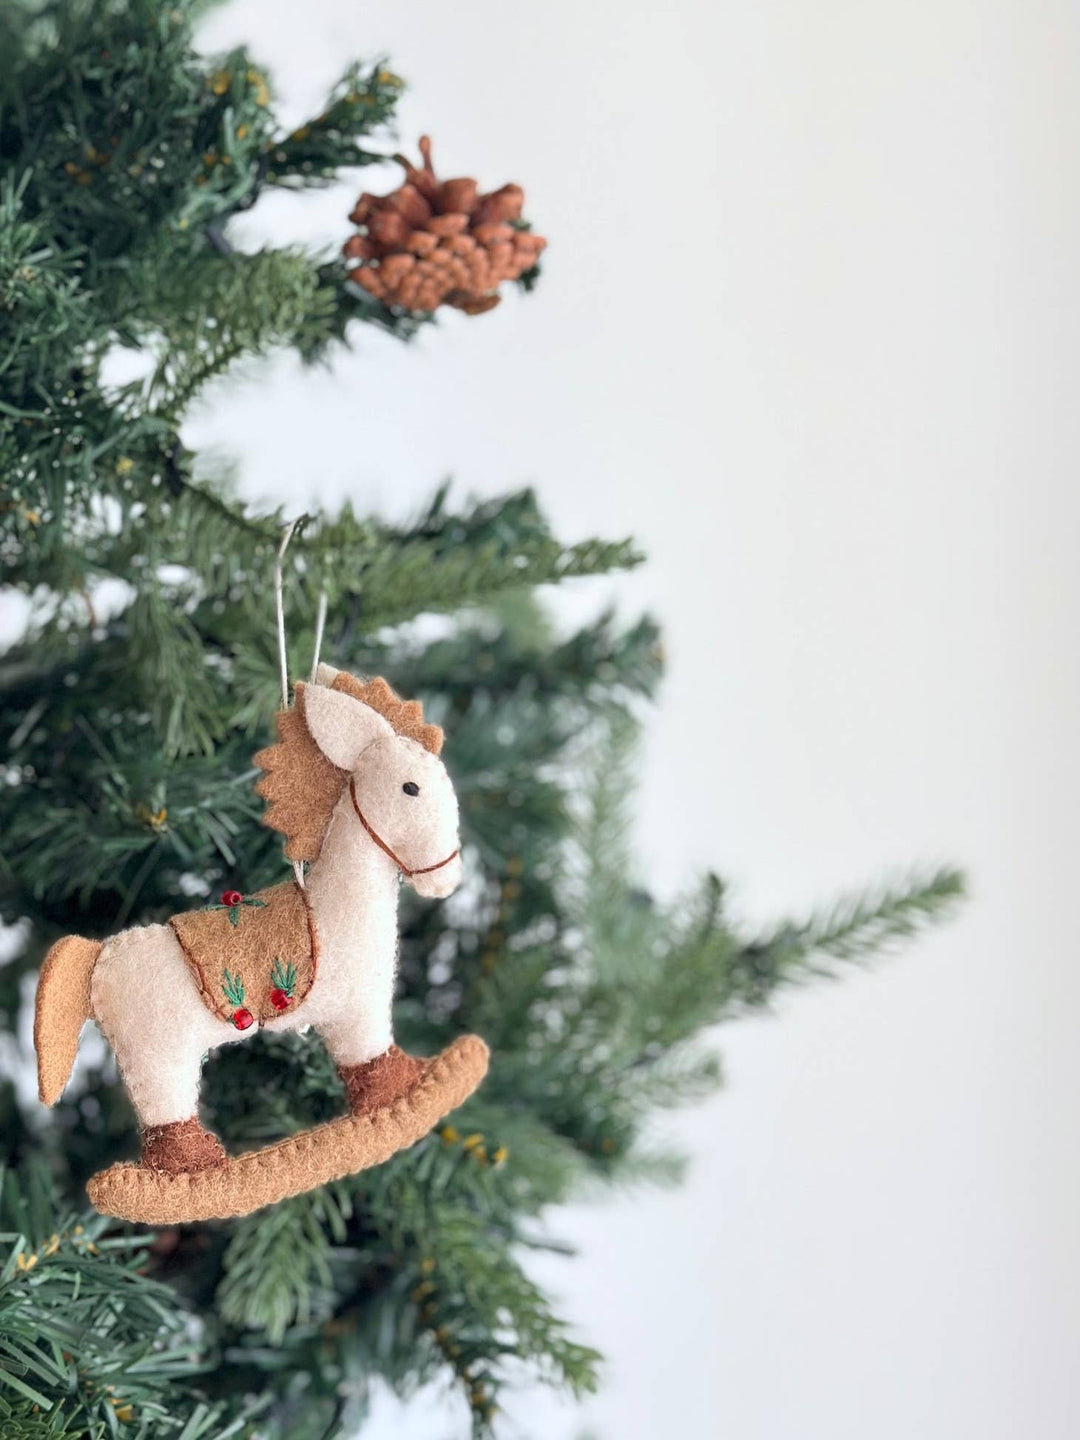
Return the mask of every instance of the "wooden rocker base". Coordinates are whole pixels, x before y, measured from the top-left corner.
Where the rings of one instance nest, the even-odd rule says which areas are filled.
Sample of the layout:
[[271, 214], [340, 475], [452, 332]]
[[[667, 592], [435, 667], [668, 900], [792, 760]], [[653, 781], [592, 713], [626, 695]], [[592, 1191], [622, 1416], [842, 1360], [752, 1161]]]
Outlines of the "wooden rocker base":
[[153, 1224], [173, 1224], [239, 1216], [385, 1162], [395, 1153], [414, 1144], [476, 1090], [488, 1070], [488, 1047], [478, 1036], [460, 1036], [430, 1063], [413, 1089], [384, 1108], [361, 1117], [341, 1117], [258, 1150], [229, 1158], [224, 1165], [199, 1172], [168, 1174], [130, 1162], [118, 1163], [92, 1177], [86, 1186], [90, 1201], [100, 1213], [129, 1221]]

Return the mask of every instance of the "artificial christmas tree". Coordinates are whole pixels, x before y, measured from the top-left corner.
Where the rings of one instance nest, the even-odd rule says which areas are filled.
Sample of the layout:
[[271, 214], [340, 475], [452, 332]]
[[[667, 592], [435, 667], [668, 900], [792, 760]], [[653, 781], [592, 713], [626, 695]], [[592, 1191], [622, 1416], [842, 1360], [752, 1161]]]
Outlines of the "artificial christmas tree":
[[[625, 844], [637, 713], [660, 677], [658, 634], [648, 620], [624, 629], [605, 616], [566, 638], [553, 633], [533, 588], [634, 565], [640, 557], [627, 541], [560, 544], [529, 492], [454, 508], [444, 489], [411, 525], [352, 511], [312, 516], [297, 534], [288, 586], [292, 674], [308, 674], [320, 593], [327, 595], [326, 655], [354, 675], [383, 675], [445, 729], [469, 880], [452, 907], [405, 901], [394, 1021], [407, 1050], [434, 1055], [473, 1031], [491, 1046], [491, 1074], [460, 1115], [384, 1165], [231, 1221], [135, 1231], [87, 1212], [86, 1179], [137, 1151], [134, 1117], [110, 1058], [93, 1053], [51, 1116], [11, 1073], [0, 1088], [0, 1420], [4, 1436], [246, 1436], [306, 1440], [354, 1433], [374, 1376], [404, 1390], [439, 1374], [454, 1377], [478, 1432], [495, 1424], [500, 1388], [523, 1373], [579, 1393], [596, 1382], [596, 1354], [572, 1338], [520, 1262], [545, 1213], [584, 1180], [669, 1169], [640, 1139], [649, 1117], [718, 1083], [706, 1027], [767, 1003], [779, 986], [880, 949], [942, 913], [960, 886], [950, 871], [748, 937], [729, 922], [721, 882], [709, 876], [674, 907], [661, 907], [636, 884]], [[408, 340], [431, 316], [350, 283], [346, 261], [279, 249], [236, 251], [228, 219], [273, 187], [305, 188], [385, 157], [400, 79], [382, 64], [351, 68], [318, 116], [288, 132], [275, 121], [269, 79], [245, 51], [207, 60], [191, 41], [198, 5], [144, 0], [19, 0], [0, 9], [0, 552], [6, 586], [28, 598], [26, 631], [0, 658], [0, 914], [18, 930], [0, 981], [6, 1057], [26, 1042], [37, 971], [51, 944], [68, 933], [92, 940], [216, 904], [221, 928], [238, 933], [284, 870], [279, 837], [261, 824], [252, 749], [271, 743], [278, 692], [272, 577], [283, 517], [254, 510], [202, 472], [180, 433], [190, 400], [236, 361], [284, 345], [326, 359], [365, 322]], [[346, 1112], [351, 1088], [315, 1036], [292, 1032], [222, 1047], [204, 1070], [202, 1119], [236, 1153], [293, 1138]], [[230, 1014], [277, 1011], [304, 980], [299, 963], [281, 955], [254, 993], [229, 965]], [[144, 379], [110, 385], [103, 362], [120, 348], [147, 360]], [[440, 639], [423, 639], [402, 623], [431, 611], [452, 617]]]

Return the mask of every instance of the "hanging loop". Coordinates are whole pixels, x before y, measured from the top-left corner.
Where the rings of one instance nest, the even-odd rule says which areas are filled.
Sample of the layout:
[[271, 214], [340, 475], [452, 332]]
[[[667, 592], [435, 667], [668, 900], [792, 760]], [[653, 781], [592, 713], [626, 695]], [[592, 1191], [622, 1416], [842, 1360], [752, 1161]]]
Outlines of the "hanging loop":
[[[290, 542], [297, 529], [308, 517], [304, 515], [295, 518], [284, 527], [281, 541], [277, 553], [274, 575], [274, 584], [277, 630], [278, 651], [283, 709], [288, 709], [290, 696], [283, 596], [283, 561]], [[293, 860], [292, 865], [296, 882], [300, 890], [305, 888], [304, 866], [302, 862]]]
[[278, 549], [274, 574], [274, 586], [276, 610], [278, 650], [282, 697], [282, 707], [287, 709], [289, 704], [289, 686], [283, 598], [283, 567], [284, 557], [294, 533], [303, 517], [296, 517], [284, 527], [282, 538]]
[[327, 591], [322, 587], [319, 595], [316, 622], [316, 626], [312, 664], [310, 674], [310, 683], [316, 683], [327, 611]]

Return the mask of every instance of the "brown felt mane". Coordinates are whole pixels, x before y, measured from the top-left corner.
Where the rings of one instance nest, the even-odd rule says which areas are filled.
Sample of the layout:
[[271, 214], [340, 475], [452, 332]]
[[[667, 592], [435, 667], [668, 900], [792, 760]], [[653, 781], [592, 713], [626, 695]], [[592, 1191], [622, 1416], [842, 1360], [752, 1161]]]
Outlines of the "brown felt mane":
[[[348, 776], [321, 753], [311, 736], [304, 718], [304, 684], [296, 683], [294, 706], [277, 713], [278, 742], [256, 753], [254, 763], [265, 772], [254, 789], [267, 803], [262, 822], [286, 835], [285, 856], [292, 861], [317, 861], [327, 826]], [[403, 701], [382, 677], [364, 683], [344, 672], [338, 672], [331, 686], [366, 704], [383, 716], [398, 734], [412, 739], [437, 756], [442, 749], [443, 733], [439, 727], [425, 722], [419, 701]]]

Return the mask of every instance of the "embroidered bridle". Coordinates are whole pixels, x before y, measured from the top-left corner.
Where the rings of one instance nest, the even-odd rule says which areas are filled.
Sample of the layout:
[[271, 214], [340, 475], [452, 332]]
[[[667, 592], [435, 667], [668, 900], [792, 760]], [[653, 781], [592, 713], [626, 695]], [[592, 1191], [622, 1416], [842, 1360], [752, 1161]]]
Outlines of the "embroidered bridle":
[[409, 868], [379, 835], [364, 816], [357, 799], [354, 778], [350, 778], [349, 788], [352, 804], [357, 817], [372, 840], [395, 864], [405, 877], [410, 878], [439, 870], [453, 861], [461, 853], [458, 847], [444, 859], [434, 864], [425, 867]]

